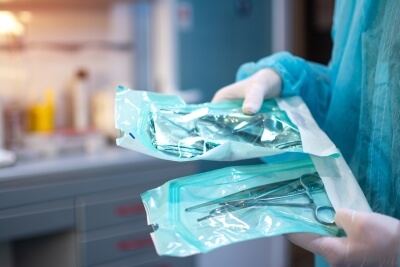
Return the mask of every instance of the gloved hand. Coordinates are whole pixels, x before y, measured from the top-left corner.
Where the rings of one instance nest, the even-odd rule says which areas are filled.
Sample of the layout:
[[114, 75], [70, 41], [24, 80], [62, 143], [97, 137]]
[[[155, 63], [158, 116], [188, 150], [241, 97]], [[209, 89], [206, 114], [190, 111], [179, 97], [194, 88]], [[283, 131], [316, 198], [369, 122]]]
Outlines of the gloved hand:
[[335, 218], [336, 224], [346, 232], [347, 237], [340, 238], [324, 236], [308, 233], [299, 233], [287, 234], [288, 239], [297, 245], [323, 257], [333, 266], [398, 266], [400, 255], [400, 221], [394, 218], [376, 213], [372, 213], [360, 212], [352, 210], [343, 209], [337, 210]]
[[280, 96], [282, 85], [281, 77], [274, 70], [266, 68], [260, 70], [248, 78], [224, 87], [217, 91], [212, 100], [212, 102], [217, 102], [226, 100], [241, 99], [245, 99], [242, 107], [244, 113], [249, 114], [253, 114], [258, 112], [261, 107], [264, 98], [271, 98]]

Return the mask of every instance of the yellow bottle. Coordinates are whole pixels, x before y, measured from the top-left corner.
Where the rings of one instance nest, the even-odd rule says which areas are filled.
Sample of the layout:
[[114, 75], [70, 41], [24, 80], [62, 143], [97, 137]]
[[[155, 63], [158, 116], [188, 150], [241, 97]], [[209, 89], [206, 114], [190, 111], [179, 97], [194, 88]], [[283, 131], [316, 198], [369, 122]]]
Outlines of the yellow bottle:
[[31, 132], [44, 133], [52, 132], [54, 128], [54, 91], [51, 89], [47, 89], [45, 93], [45, 101], [41, 103], [33, 104], [29, 109], [29, 129]]

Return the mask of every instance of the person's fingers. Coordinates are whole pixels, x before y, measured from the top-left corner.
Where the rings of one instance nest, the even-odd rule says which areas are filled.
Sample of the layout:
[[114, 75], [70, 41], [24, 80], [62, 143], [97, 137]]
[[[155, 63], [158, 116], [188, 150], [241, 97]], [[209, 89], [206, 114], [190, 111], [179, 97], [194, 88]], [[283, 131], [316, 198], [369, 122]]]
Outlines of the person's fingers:
[[242, 107], [243, 112], [246, 114], [254, 114], [258, 112], [259, 111], [264, 100], [264, 92], [265, 88], [263, 88], [263, 85], [259, 83], [253, 83], [247, 88], [244, 101]]
[[334, 266], [342, 264], [347, 261], [347, 258], [349, 254], [349, 242], [348, 238], [342, 238], [336, 237], [324, 236], [312, 241], [311, 246], [313, 251], [324, 258]]
[[291, 242], [315, 254], [317, 254], [323, 257], [330, 262], [337, 264], [346, 260], [346, 256], [348, 252], [348, 242], [347, 238], [342, 238], [326, 236], [310, 233], [294, 233], [286, 235], [286, 236]]
[[294, 233], [286, 234], [285, 237], [287, 238], [293, 243], [303, 248], [312, 252], [311, 243], [315, 240], [321, 237], [321, 235], [312, 233], [305, 233], [297, 232], [299, 233]]
[[344, 229], [344, 227], [348, 228], [348, 225], [351, 225], [354, 220], [355, 211], [353, 210], [341, 209], [337, 209], [339, 210], [336, 210], [335, 218], [335, 222], [338, 227], [342, 229]]
[[246, 80], [242, 80], [242, 81], [237, 82], [226, 86], [217, 91], [213, 98], [210, 102], [219, 102], [229, 100], [238, 99], [242, 99], [245, 97], [246, 83], [245, 85]]
[[245, 95], [245, 99], [243, 105], [243, 112], [249, 114], [253, 114], [257, 113], [260, 109], [264, 99], [269, 98], [278, 97], [281, 92], [281, 79], [279, 75], [275, 71], [271, 69], [261, 69], [251, 77], [251, 82], [246, 90]]
[[290, 234], [288, 237], [292, 242], [306, 249], [323, 257], [334, 266], [397, 266], [400, 246], [400, 221], [396, 219], [382, 214], [344, 209], [338, 209], [336, 212], [335, 221], [337, 225], [345, 230], [347, 237], [338, 238], [340, 237], [321, 236], [305, 233]]
[[[386, 226], [393, 225], [393, 223], [399, 223], [399, 221], [391, 217], [376, 213], [368, 212], [362, 212], [354, 210], [346, 209], [337, 209], [335, 217], [335, 222], [338, 227], [344, 229], [344, 230], [348, 236], [363, 238], [377, 234], [369, 230], [375, 228], [376, 230], [383, 231], [393, 230], [396, 227], [391, 227], [387, 228]], [[387, 233], [392, 235], [395, 233], [389, 232]], [[368, 233], [368, 235], [362, 234], [364, 233]]]
[[260, 109], [265, 98], [269, 98], [278, 97], [280, 94], [282, 85], [281, 78], [274, 70], [270, 69], [262, 69], [257, 72], [251, 76], [245, 79], [222, 88], [223, 89], [218, 90], [211, 101], [212, 102], [218, 102], [226, 100], [240, 99], [244, 99], [242, 107], [243, 112], [247, 114], [253, 114], [257, 113]]
[[263, 97], [266, 98], [270, 98], [279, 97], [281, 93], [282, 87], [282, 80], [279, 74], [275, 71], [271, 69], [267, 68], [266, 69], [262, 69], [258, 71], [255, 75], [255, 82], [259, 84], [263, 85]]

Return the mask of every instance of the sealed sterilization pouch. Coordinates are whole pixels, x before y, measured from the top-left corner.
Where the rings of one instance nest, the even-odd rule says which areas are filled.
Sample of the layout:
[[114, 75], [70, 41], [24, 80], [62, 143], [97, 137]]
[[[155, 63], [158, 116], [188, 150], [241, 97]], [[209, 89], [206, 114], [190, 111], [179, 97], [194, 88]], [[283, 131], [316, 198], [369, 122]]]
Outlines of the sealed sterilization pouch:
[[260, 157], [278, 154], [286, 152], [303, 152], [321, 156], [337, 155], [338, 151], [331, 141], [318, 127], [303, 101], [298, 97], [265, 100], [260, 111], [254, 115], [245, 115], [241, 109], [242, 101], [231, 101], [219, 103], [209, 103], [188, 105], [178, 96], [139, 91], [119, 87], [116, 94], [115, 113], [116, 128], [120, 130], [122, 136], [117, 139], [117, 145], [156, 157], [169, 160], [183, 161], [203, 159], [210, 160], [236, 160]]
[[370, 211], [367, 201], [343, 159], [330, 157], [324, 158], [313, 157], [313, 160], [307, 159], [283, 163], [230, 167], [172, 180], [157, 188], [145, 192], [141, 196], [147, 213], [148, 223], [153, 226], [154, 231], [151, 235], [158, 254], [174, 256], [187, 256], [212, 250], [219, 247], [246, 240], [295, 232], [310, 232], [323, 235], [338, 236], [341, 232], [334, 222], [335, 209], [344, 207], [366, 211]]

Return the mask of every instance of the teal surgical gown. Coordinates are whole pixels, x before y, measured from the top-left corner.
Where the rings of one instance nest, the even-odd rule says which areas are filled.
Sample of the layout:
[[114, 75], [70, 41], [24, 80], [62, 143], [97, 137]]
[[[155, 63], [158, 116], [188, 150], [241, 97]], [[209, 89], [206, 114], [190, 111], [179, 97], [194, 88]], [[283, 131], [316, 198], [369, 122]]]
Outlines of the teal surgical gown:
[[283, 83], [282, 96], [300, 95], [308, 105], [317, 122], [341, 151], [359, 183], [373, 211], [385, 214], [400, 219], [400, 24], [400, 0], [337, 0], [335, 4], [333, 26], [331, 34], [333, 39], [333, 48], [331, 60], [327, 66], [310, 62], [286, 52], [281, 52], [252, 63], [242, 64], [237, 73], [237, 80], [244, 79], [262, 68], [272, 68], [281, 75]]

